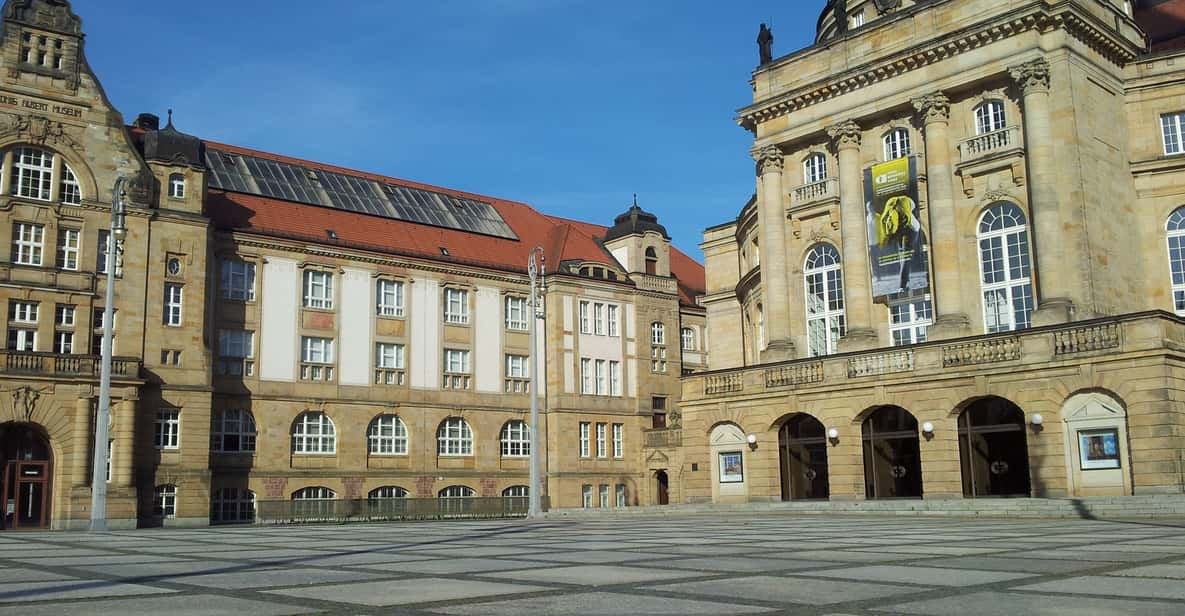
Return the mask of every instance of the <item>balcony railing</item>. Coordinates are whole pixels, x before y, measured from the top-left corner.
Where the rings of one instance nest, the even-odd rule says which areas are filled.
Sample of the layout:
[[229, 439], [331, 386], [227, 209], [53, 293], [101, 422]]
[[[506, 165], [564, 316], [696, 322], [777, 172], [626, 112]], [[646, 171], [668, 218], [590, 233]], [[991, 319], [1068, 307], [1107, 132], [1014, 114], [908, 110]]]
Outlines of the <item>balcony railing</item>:
[[839, 194], [838, 185], [838, 180], [834, 178], [828, 178], [821, 181], [803, 185], [792, 190], [792, 204], [796, 206], [806, 204], [831, 198], [838, 198]]
[[961, 162], [969, 162], [986, 156], [993, 153], [1020, 147], [1021, 131], [1017, 125], [999, 130], [975, 136], [959, 143], [960, 158]]
[[[263, 524], [291, 524], [356, 522], [406, 520], [477, 519], [518, 518], [526, 516], [528, 509], [528, 497], [415, 498], [294, 500], [261, 500], [256, 503], [256, 522]], [[545, 495], [542, 499], [542, 507], [546, 512], [549, 500]]]
[[1185, 341], [1185, 319], [1165, 312], [1157, 311], [961, 339], [932, 341], [904, 348], [888, 348], [741, 368], [693, 374], [683, 379], [683, 402], [687, 403], [702, 399], [813, 389], [836, 388], [873, 378], [892, 380], [905, 378], [914, 381], [932, 376], [937, 377], [964, 370], [1007, 370], [1073, 360], [1084, 355], [1154, 351], [1166, 349], [1166, 341]]
[[631, 274], [630, 277], [634, 282], [638, 289], [646, 291], [673, 294], [677, 292], [677, 282], [675, 278], [658, 276], [649, 274]]
[[661, 428], [650, 430], [644, 432], [644, 447], [653, 449], [656, 448], [673, 448], [682, 446], [682, 432], [681, 428]]
[[[101, 357], [96, 355], [74, 355], [34, 352], [25, 352], [6, 350], [0, 350], [0, 363], [4, 368], [4, 373], [11, 375], [26, 375], [56, 377], [74, 377], [99, 378], [101, 369]], [[112, 359], [112, 376], [118, 378], [139, 379], [142, 362], [138, 358], [116, 357]]]

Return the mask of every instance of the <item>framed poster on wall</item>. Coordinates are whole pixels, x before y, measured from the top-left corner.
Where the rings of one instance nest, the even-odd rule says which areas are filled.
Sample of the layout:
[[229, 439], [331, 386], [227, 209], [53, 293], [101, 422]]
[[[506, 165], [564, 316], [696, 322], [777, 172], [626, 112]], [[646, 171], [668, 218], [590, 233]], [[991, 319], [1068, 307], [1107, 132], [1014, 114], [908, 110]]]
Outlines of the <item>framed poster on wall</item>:
[[739, 483], [744, 481], [742, 452], [719, 453], [720, 483]]
[[1078, 432], [1081, 466], [1082, 470], [1116, 469], [1121, 467], [1119, 448], [1118, 430], [1113, 429], [1102, 429], [1098, 430], [1084, 430]]

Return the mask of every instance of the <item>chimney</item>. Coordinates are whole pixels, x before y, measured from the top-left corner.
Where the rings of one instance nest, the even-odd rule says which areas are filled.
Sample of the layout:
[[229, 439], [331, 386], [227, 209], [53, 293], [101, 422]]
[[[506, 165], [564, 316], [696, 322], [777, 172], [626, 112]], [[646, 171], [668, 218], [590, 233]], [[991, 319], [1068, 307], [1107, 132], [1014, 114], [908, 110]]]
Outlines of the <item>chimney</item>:
[[148, 113], [140, 113], [134, 121], [133, 126], [140, 129], [148, 131], [158, 131], [160, 128], [160, 118], [156, 115]]

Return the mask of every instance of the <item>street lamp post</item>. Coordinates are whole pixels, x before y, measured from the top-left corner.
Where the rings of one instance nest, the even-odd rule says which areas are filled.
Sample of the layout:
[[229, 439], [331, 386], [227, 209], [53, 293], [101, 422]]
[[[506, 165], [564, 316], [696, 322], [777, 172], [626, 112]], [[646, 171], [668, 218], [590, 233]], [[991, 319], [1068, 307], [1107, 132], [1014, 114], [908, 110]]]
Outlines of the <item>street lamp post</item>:
[[110, 388], [111, 382], [114, 305], [116, 266], [120, 243], [126, 235], [126, 193], [128, 180], [121, 176], [116, 180], [113, 191], [111, 228], [107, 243], [106, 266], [107, 281], [103, 319], [103, 339], [101, 351], [101, 362], [100, 391], [96, 418], [92, 475], [92, 500], [89, 530], [93, 532], [104, 532], [108, 530], [106, 515], [108, 451], [110, 407]]
[[540, 390], [539, 383], [538, 365], [540, 360], [538, 350], [538, 323], [545, 315], [544, 293], [546, 288], [545, 271], [546, 262], [543, 247], [536, 246], [529, 255], [528, 266], [530, 289], [528, 308], [530, 315], [530, 393], [531, 399], [529, 476], [528, 519], [537, 519], [542, 513], [541, 501], [541, 477], [540, 432], [538, 395]]

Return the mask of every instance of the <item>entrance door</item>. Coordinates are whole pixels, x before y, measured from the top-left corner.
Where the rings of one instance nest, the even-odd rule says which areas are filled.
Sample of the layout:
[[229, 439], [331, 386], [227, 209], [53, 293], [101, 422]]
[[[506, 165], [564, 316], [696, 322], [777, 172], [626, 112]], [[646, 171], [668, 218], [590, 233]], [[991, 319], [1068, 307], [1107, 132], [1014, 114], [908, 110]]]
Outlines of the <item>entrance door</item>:
[[50, 522], [51, 472], [52, 468], [48, 443], [36, 425], [11, 423], [0, 426], [0, 457], [4, 472], [2, 482], [3, 506], [2, 529], [23, 529], [48, 528]]
[[669, 505], [669, 481], [667, 473], [665, 470], [658, 470], [655, 475], [657, 486], [657, 505]]
[[823, 499], [829, 498], [829, 480], [825, 428], [816, 418], [800, 413], [784, 423], [779, 432], [779, 446], [781, 471], [782, 500]]
[[1024, 413], [1009, 401], [999, 398], [990, 398], [973, 403], [959, 416], [958, 425], [964, 496], [971, 498], [995, 496], [1030, 496], [1030, 479]]
[[866, 489], [866, 498], [920, 498], [922, 494], [922, 484], [918, 427], [917, 420], [907, 411], [899, 407], [883, 407], [873, 412], [865, 421], [862, 427]]

